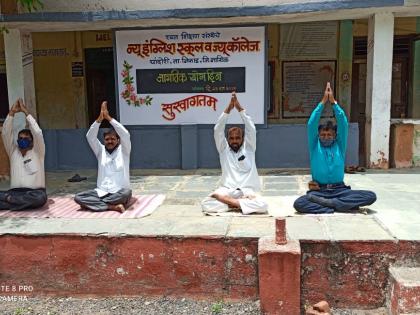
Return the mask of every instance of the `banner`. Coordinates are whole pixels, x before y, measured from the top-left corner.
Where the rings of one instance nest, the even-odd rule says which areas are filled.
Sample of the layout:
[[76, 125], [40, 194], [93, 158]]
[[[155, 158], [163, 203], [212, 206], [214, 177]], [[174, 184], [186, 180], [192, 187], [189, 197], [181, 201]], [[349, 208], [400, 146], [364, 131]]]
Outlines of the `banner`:
[[[232, 91], [236, 91], [238, 100], [257, 124], [264, 124], [265, 58], [265, 26], [252, 27], [206, 28], [171, 29], [125, 30], [115, 31], [117, 60], [119, 104], [120, 121], [124, 124], [135, 125], [213, 124], [229, 103]], [[235, 109], [230, 116], [229, 123], [243, 123]]]

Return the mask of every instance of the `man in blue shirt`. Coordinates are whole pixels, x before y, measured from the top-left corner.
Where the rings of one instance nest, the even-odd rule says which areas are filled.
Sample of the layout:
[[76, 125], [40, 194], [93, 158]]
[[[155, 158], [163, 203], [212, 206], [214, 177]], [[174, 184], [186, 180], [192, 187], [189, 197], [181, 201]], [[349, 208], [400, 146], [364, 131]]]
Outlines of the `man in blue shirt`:
[[[345, 212], [358, 209], [361, 206], [366, 206], [371, 204], [376, 201], [376, 194], [370, 191], [358, 190], [351, 190], [351, 186], [347, 186], [343, 183], [348, 132], [348, 121], [345, 113], [334, 98], [330, 83], [327, 83], [323, 98], [312, 113], [307, 124], [308, 140], [312, 180], [309, 184], [309, 190], [306, 195], [299, 198], [294, 202], [294, 208], [301, 213], [308, 213], [317, 214], [322, 213]], [[323, 125], [318, 125], [325, 105], [328, 101], [331, 103], [335, 116], [337, 124], [336, 126], [330, 121]]]

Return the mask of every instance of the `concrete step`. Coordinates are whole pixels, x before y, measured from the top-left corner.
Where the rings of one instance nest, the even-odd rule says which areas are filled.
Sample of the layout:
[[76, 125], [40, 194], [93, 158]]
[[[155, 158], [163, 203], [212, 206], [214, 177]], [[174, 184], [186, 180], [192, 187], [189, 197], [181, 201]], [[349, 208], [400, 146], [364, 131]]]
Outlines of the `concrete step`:
[[388, 303], [389, 313], [393, 315], [408, 314], [420, 314], [420, 267], [389, 267], [390, 275], [390, 287], [388, 299]]

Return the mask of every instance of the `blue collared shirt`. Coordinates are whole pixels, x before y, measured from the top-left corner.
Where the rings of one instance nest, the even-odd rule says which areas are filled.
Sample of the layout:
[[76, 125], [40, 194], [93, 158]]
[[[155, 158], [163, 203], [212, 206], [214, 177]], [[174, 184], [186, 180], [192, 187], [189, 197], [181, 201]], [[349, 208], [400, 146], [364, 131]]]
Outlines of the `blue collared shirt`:
[[333, 104], [333, 109], [337, 123], [337, 129], [336, 140], [332, 146], [328, 147], [322, 146], [319, 140], [318, 133], [318, 128], [321, 115], [324, 109], [324, 105], [320, 102], [312, 113], [307, 124], [308, 140], [310, 159], [310, 163], [312, 179], [320, 184], [330, 184], [343, 182], [344, 176], [345, 161], [348, 131], [348, 121], [345, 113], [341, 107], [337, 104]]

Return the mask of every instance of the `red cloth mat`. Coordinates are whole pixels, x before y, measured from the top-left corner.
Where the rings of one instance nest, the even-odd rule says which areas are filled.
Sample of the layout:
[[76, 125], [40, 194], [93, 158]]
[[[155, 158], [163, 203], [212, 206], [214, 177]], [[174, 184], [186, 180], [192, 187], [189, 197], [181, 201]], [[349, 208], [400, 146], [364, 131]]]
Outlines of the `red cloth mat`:
[[76, 203], [72, 197], [50, 197], [45, 205], [40, 208], [32, 210], [15, 211], [5, 210], [0, 210], [0, 217], [20, 217], [43, 218], [137, 218], [149, 215], [161, 205], [165, 199], [165, 195], [159, 194], [145, 195], [133, 196], [130, 201], [127, 210], [123, 213], [113, 211], [93, 212], [95, 211], [82, 210], [80, 206]]

